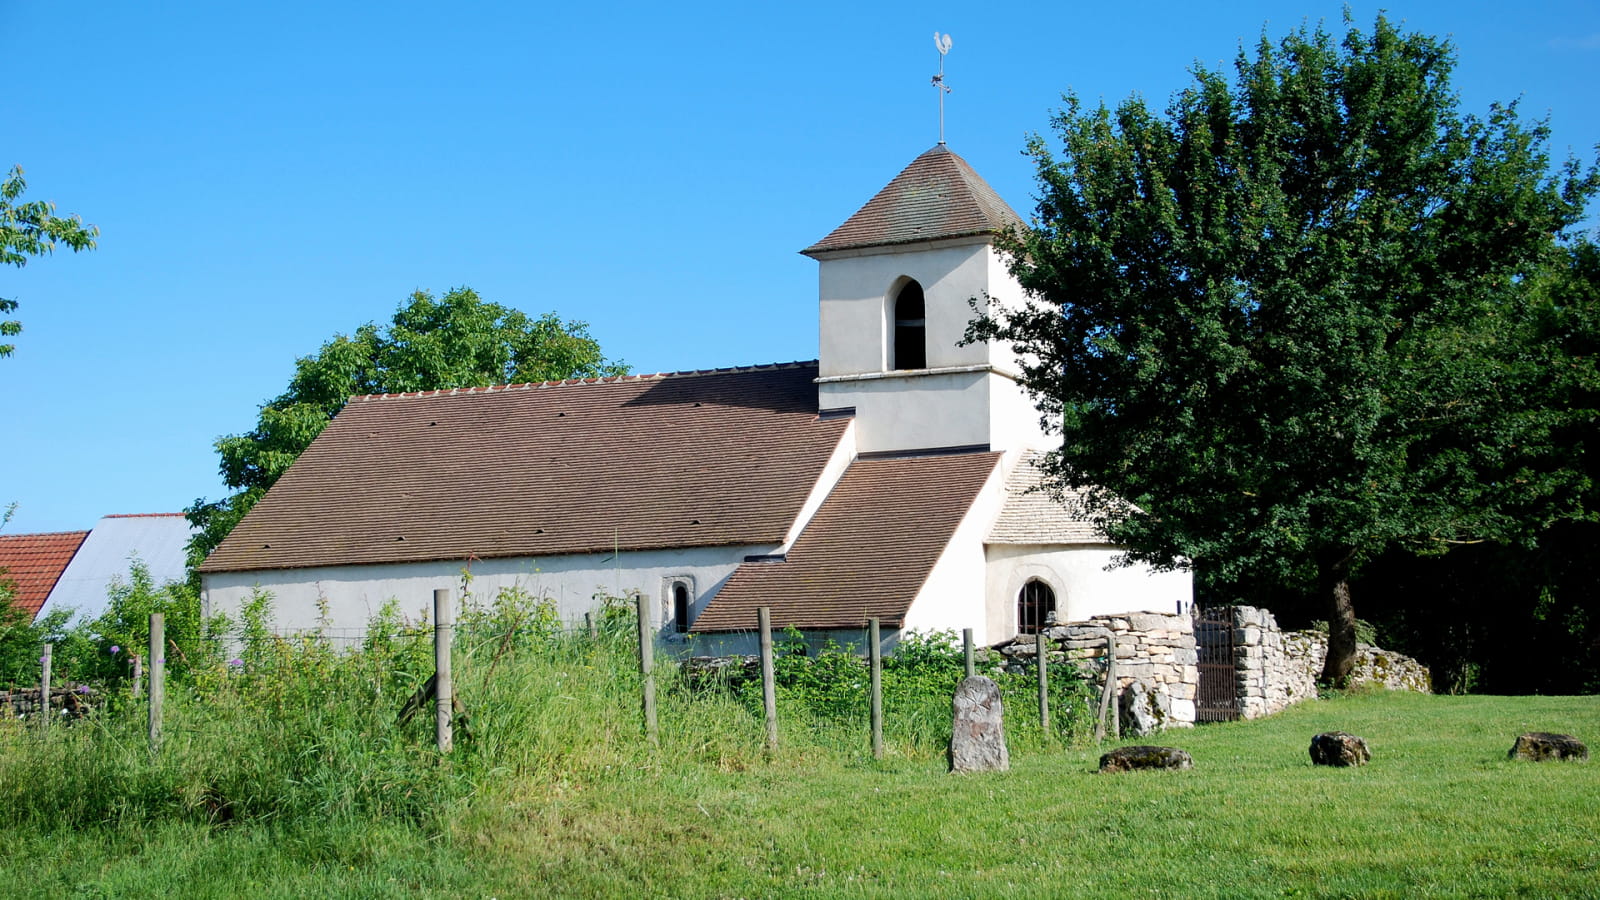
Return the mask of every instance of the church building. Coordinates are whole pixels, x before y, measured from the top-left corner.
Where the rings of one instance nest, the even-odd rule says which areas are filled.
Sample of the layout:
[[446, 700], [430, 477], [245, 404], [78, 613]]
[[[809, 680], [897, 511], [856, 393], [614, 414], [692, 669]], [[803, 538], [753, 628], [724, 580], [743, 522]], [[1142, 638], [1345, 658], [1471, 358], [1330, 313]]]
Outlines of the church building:
[[802, 252], [820, 263], [820, 348], [815, 362], [358, 397], [351, 401], [201, 567], [206, 612], [236, 614], [256, 589], [270, 593], [278, 627], [359, 629], [391, 598], [409, 615], [426, 617], [435, 588], [466, 589], [480, 603], [509, 588], [554, 601], [563, 619], [576, 622], [610, 596], [646, 595], [663, 641], [688, 641], [697, 654], [750, 651], [760, 606], [770, 607], [773, 624], [859, 643], [868, 618], [877, 617], [890, 643], [900, 632], [971, 628], [981, 644], [1035, 631], [1045, 622], [1132, 611], [1187, 612], [1193, 595], [1189, 574], [1109, 566], [1117, 550], [1068, 507], [1032, 489], [1041, 481], [1035, 461], [1051, 442], [1021, 387], [1012, 350], [997, 343], [961, 343], [975, 298], [1018, 303], [1022, 293], [993, 244], [994, 234], [1021, 219], [966, 162], [941, 143], [920, 156], [842, 225]]

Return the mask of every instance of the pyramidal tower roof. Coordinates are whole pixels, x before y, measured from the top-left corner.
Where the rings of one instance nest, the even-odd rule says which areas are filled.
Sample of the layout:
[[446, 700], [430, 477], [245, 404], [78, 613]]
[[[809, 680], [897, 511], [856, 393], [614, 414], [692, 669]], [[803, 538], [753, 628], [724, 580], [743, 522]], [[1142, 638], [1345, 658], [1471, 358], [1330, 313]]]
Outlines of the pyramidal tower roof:
[[800, 252], [809, 255], [841, 250], [892, 245], [994, 233], [1011, 224], [1022, 224], [1023, 220], [967, 162], [941, 143], [920, 155], [858, 211], [821, 240]]

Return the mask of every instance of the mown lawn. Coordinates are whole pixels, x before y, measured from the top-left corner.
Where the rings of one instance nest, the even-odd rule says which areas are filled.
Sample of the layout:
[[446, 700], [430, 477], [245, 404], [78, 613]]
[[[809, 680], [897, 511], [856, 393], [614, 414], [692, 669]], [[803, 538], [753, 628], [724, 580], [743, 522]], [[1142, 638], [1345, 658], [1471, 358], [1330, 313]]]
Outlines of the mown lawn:
[[[223, 826], [147, 823], [79, 830], [12, 830], [0, 852], [0, 894], [23, 897], [122, 896], [239, 897], [319, 896], [1050, 897], [1451, 897], [1600, 896], [1600, 763], [1528, 764], [1505, 759], [1515, 734], [1528, 730], [1566, 731], [1600, 744], [1600, 701], [1592, 697], [1435, 697], [1362, 693], [1303, 705], [1268, 720], [1170, 732], [1158, 740], [1188, 749], [1197, 763], [1190, 772], [1104, 776], [1093, 773], [1101, 747], [1020, 754], [1007, 775], [950, 777], [932, 754], [883, 760], [815, 751], [798, 738], [771, 763], [646, 761], [571, 780], [493, 775], [470, 799], [431, 822], [246, 822]], [[1305, 750], [1313, 733], [1336, 727], [1365, 736], [1374, 754], [1372, 765], [1351, 771], [1312, 767]]]

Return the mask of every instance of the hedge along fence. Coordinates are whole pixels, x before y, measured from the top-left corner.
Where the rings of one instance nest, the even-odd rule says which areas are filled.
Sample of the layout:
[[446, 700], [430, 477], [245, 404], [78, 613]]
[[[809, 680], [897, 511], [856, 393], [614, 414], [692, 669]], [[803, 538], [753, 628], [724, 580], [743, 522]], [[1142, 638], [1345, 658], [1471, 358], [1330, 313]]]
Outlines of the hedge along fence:
[[760, 656], [688, 657], [681, 662], [686, 683], [699, 692], [724, 691], [753, 711], [762, 711], [773, 747], [779, 740], [776, 732], [829, 730], [860, 734], [877, 757], [884, 753], [884, 739], [908, 747], [943, 750], [950, 736], [953, 696], [958, 683], [971, 671], [993, 678], [1001, 689], [1009, 737], [1025, 744], [1045, 742], [1052, 744], [1088, 737], [1093, 731], [1099, 684], [1082, 670], [1066, 667], [1044, 678], [1036, 665], [1004, 664], [1000, 656], [981, 650], [982, 665], [975, 664], [968, 634], [959, 640], [953, 632], [902, 633], [891, 655], [880, 657], [866, 649], [825, 637], [818, 646], [792, 626], [772, 636], [761, 616]]

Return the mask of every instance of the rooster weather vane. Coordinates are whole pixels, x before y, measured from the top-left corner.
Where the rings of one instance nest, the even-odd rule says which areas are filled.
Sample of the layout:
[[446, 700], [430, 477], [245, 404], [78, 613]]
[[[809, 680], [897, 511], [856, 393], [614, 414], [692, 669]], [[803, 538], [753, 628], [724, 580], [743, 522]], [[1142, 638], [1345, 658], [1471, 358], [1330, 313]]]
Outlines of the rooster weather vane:
[[952, 42], [949, 34], [942, 34], [936, 30], [934, 36], [934, 42], [939, 54], [939, 73], [932, 77], [931, 84], [936, 88], [939, 98], [939, 145], [945, 145], [944, 124], [944, 97], [952, 90], [944, 81], [943, 65], [945, 55], [951, 50]]

